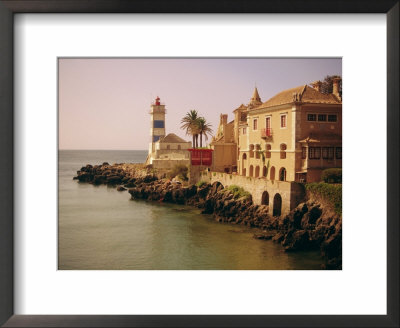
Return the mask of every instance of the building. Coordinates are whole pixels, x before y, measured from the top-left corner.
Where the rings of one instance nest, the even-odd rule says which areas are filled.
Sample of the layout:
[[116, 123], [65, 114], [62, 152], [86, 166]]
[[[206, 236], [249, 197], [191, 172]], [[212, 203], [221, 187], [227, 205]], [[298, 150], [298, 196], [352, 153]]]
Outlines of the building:
[[[271, 180], [307, 182], [320, 181], [322, 171], [327, 168], [342, 167], [342, 102], [338, 91], [340, 79], [334, 79], [333, 94], [324, 94], [320, 92], [322, 81], [313, 82], [312, 86], [304, 85], [283, 91], [279, 93], [260, 105], [252, 107], [242, 105], [234, 111], [235, 115], [235, 130], [237, 137], [238, 152], [237, 167], [240, 175], [257, 178], [261, 177]], [[251, 101], [259, 99], [256, 89]]]
[[237, 142], [235, 141], [234, 128], [234, 121], [227, 122], [228, 114], [220, 114], [220, 123], [217, 130], [216, 135], [212, 139], [210, 143], [210, 147], [214, 150], [213, 163], [212, 171], [231, 173], [237, 171]]
[[151, 120], [149, 152], [147, 157], [146, 164], [151, 165], [155, 168], [164, 168], [166, 169], [171, 168], [175, 165], [180, 164], [189, 165], [190, 154], [188, 150], [191, 146], [191, 142], [186, 141], [172, 133], [166, 135], [165, 120], [166, 111], [165, 104], [162, 104], [159, 97], [157, 97], [154, 103], [151, 104], [151, 111], [150, 109]]

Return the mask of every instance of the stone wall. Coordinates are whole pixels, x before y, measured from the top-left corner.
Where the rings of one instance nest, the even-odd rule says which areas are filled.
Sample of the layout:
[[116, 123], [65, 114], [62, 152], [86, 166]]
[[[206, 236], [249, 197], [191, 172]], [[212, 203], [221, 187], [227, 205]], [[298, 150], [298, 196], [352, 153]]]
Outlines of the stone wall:
[[216, 172], [211, 172], [203, 171], [200, 175], [195, 174], [197, 179], [211, 183], [218, 181], [226, 187], [230, 185], [236, 185], [241, 187], [252, 194], [253, 202], [256, 204], [262, 204], [269, 205], [271, 214], [273, 214], [274, 204], [276, 209], [279, 196], [281, 197], [282, 201], [281, 210], [281, 214], [287, 214], [305, 199], [305, 191], [303, 185], [295, 182], [268, 180], [261, 178], [248, 177], [239, 175]]
[[189, 159], [172, 160], [170, 159], [153, 159], [152, 164], [153, 168], [158, 169], [171, 169], [176, 165], [184, 165], [189, 166], [190, 162]]

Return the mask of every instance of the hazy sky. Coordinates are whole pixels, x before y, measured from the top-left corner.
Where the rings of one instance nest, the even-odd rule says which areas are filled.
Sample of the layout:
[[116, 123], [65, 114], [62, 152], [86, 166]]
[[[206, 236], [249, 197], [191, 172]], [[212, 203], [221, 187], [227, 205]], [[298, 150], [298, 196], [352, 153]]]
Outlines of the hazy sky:
[[233, 119], [232, 111], [242, 103], [247, 104], [256, 84], [263, 102], [282, 90], [321, 80], [327, 75], [342, 75], [341, 59], [110, 59], [71, 59], [59, 59], [59, 149], [148, 149], [150, 124], [150, 103], [158, 96], [165, 102], [167, 111], [166, 120], [166, 132], [176, 134], [187, 140], [192, 140], [179, 128], [181, 119], [189, 109], [195, 109], [211, 123], [214, 130], [218, 127], [220, 113], [228, 113], [228, 121]]

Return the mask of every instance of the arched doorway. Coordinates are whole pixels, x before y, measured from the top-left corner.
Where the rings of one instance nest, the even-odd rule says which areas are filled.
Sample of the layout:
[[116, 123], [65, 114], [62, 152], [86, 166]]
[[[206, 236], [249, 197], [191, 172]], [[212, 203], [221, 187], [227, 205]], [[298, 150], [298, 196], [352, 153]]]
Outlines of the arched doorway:
[[178, 150], [181, 150], [181, 145], [178, 145]]
[[275, 180], [275, 168], [273, 165], [270, 170], [270, 180]]
[[282, 181], [286, 181], [286, 169], [283, 167], [282, 167], [279, 172], [279, 180]]
[[262, 197], [261, 204], [264, 205], [269, 205], [269, 193], [266, 191], [264, 191], [262, 195]]
[[281, 215], [282, 203], [282, 199], [280, 194], [278, 193], [276, 194], [275, 194], [273, 202], [273, 216], [279, 216]]
[[242, 170], [242, 175], [245, 176], [246, 176], [246, 170], [245, 166]]
[[253, 175], [253, 165], [250, 165], [249, 172], [249, 176], [252, 177]]
[[260, 167], [258, 166], [256, 166], [255, 171], [255, 177], [259, 177], [260, 173]]

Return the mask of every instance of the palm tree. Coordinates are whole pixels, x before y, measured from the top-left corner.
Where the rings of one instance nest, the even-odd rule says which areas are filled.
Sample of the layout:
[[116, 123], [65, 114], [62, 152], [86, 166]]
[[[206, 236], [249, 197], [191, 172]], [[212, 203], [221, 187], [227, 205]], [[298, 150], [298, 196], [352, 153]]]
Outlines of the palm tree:
[[181, 129], [182, 129], [186, 130], [186, 134], [192, 136], [193, 143], [193, 147], [196, 148], [196, 136], [198, 135], [197, 128], [197, 123], [196, 123], [199, 117], [198, 114], [199, 113], [195, 110], [191, 110], [182, 118], [181, 123]]
[[212, 132], [211, 124], [207, 123], [206, 119], [203, 117], [199, 117], [196, 122], [197, 126], [198, 133], [200, 136], [200, 147], [202, 147], [202, 138], [204, 134], [205, 140], [206, 142], [208, 139], [208, 135], [210, 135], [211, 137], [213, 130]]

